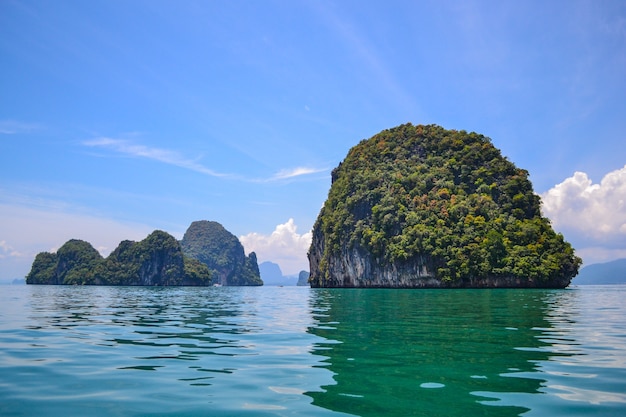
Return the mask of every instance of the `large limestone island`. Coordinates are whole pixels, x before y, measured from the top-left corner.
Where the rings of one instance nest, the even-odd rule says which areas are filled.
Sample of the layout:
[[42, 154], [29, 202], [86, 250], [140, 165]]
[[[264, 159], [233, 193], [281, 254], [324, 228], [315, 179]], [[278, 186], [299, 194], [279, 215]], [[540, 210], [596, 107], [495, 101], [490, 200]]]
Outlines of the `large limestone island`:
[[488, 138], [480, 134], [450, 130], [434, 125], [427, 126], [406, 124], [382, 132], [352, 148], [344, 160], [332, 173], [332, 185], [327, 199], [315, 223], [309, 257], [311, 274], [309, 280], [312, 287], [462, 288], [494, 287], [565, 288], [578, 271], [582, 259], [574, 255], [574, 250], [540, 213], [540, 198], [534, 192], [526, 171], [517, 167], [501, 155]]
[[[243, 247], [236, 237], [215, 222], [194, 222], [188, 229], [182, 242], [177, 241], [174, 237], [163, 231], [155, 231], [140, 242], [124, 241], [105, 259], [89, 242], [73, 239], [65, 243], [56, 253], [42, 252], [36, 256], [30, 272], [26, 278], [26, 284], [104, 285], [175, 286], [244, 285], [263, 285], [259, 274], [255, 253], [245, 257]], [[201, 228], [206, 224], [212, 225], [211, 229]]]

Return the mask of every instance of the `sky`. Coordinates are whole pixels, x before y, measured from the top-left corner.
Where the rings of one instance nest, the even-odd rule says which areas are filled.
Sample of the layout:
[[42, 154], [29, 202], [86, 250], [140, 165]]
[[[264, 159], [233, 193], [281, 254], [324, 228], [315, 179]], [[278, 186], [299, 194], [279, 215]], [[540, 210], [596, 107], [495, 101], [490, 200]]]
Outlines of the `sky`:
[[430, 124], [485, 134], [516, 166], [528, 170], [536, 193], [543, 198], [543, 212], [587, 264], [626, 258], [626, 1], [562, 1], [419, 1], [285, 0], [279, 1], [1, 0], [0, 5], [0, 281], [26, 276], [38, 251], [54, 251], [71, 238], [87, 240], [105, 256], [123, 239], [140, 240], [158, 228], [180, 239], [193, 220], [215, 220], [241, 239], [247, 253], [255, 251], [260, 262], [273, 261], [288, 275], [309, 269], [307, 255], [313, 225], [331, 186], [330, 174], [353, 146], [383, 130], [405, 123]]

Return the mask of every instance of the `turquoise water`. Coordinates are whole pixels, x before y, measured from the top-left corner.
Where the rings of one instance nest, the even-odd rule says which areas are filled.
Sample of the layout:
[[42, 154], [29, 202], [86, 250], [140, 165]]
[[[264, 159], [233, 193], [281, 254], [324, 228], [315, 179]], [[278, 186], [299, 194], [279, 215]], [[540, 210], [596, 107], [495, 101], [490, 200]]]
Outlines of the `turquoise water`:
[[0, 286], [0, 416], [400, 416], [626, 416], [626, 286], [589, 286], [558, 290], [335, 290], [292, 287], [184, 288]]

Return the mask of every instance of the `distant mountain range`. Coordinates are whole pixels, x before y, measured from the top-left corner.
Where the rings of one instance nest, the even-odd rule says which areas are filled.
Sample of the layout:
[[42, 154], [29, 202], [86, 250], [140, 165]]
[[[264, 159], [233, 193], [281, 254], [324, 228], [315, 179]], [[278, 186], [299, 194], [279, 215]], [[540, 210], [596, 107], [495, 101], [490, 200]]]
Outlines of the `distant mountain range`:
[[626, 284], [626, 259], [619, 259], [617, 260], [605, 263], [592, 264], [581, 268], [578, 275], [572, 281], [572, 285], [592, 285], [621, 284]]
[[271, 286], [294, 286], [298, 285], [303, 286], [308, 286], [308, 272], [302, 271], [297, 275], [283, 275], [279, 265], [269, 261], [267, 261], [259, 264], [259, 270], [261, 278], [263, 281], [264, 285]]

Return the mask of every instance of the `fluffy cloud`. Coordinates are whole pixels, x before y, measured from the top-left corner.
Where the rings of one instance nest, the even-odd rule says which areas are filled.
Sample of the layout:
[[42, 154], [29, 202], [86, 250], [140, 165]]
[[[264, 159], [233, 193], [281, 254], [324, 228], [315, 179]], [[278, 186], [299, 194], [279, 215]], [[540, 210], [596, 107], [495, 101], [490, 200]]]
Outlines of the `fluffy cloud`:
[[589, 260], [598, 261], [605, 261], [626, 255], [626, 165], [624, 167], [606, 174], [600, 183], [594, 184], [585, 172], [577, 172], [572, 176], [541, 195], [543, 204], [542, 209], [545, 216], [551, 219], [553, 226], [567, 237], [571, 236], [578, 241], [578, 254], [585, 258], [587, 264]]
[[311, 242], [312, 236], [311, 232], [299, 234], [293, 219], [289, 219], [286, 223], [277, 225], [274, 231], [269, 235], [265, 235], [257, 233], [250, 233], [239, 238], [248, 253], [254, 251], [257, 255], [259, 262], [270, 261], [274, 262], [280, 265], [281, 269], [285, 275], [291, 275], [296, 274], [300, 271], [309, 269], [307, 254]]

